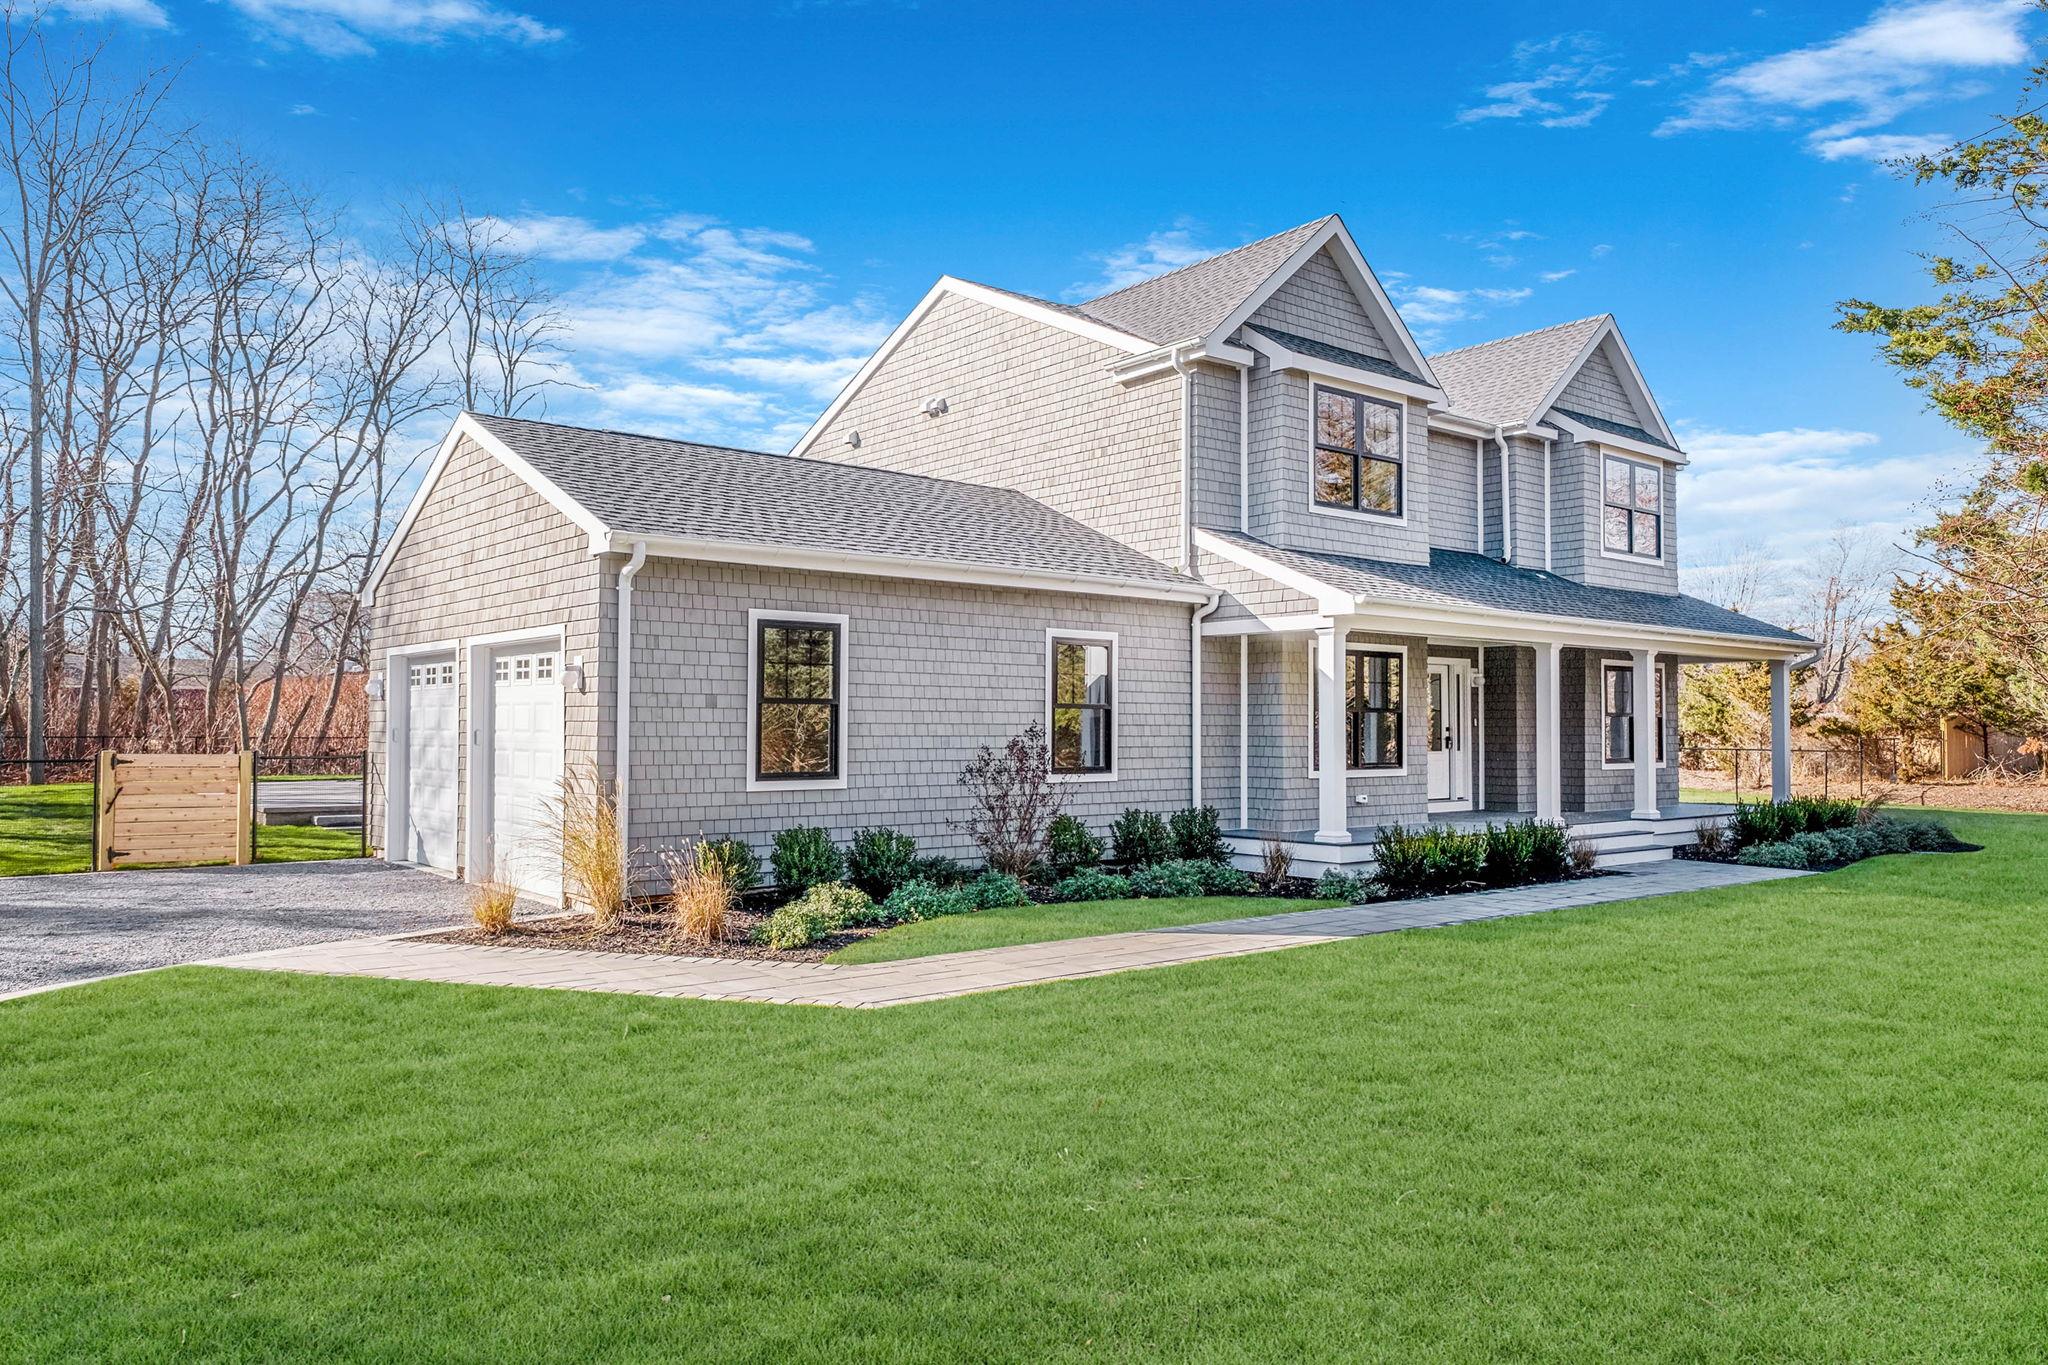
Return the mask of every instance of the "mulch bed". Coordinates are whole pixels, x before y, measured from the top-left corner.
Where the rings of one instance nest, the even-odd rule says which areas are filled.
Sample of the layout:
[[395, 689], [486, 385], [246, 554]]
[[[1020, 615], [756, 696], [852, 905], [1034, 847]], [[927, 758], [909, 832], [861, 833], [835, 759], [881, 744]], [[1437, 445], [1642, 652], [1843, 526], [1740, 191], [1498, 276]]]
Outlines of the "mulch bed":
[[729, 918], [726, 941], [709, 944], [687, 941], [677, 935], [667, 914], [637, 907], [628, 911], [617, 928], [601, 935], [593, 932], [591, 915], [582, 912], [516, 922], [504, 933], [496, 935], [472, 928], [416, 936], [419, 941], [501, 947], [540, 948], [674, 956], [807, 962], [820, 961], [838, 948], [883, 931], [877, 927], [842, 930], [797, 950], [775, 949], [750, 941], [754, 927], [767, 919], [767, 911], [738, 910]]
[[[1732, 849], [1712, 854], [1703, 853], [1695, 846], [1681, 846], [1673, 850], [1674, 859], [1732, 864], [1738, 863], [1737, 851]], [[1982, 852], [1984, 847], [1951, 838], [1946, 844], [1927, 848], [1910, 850], [1909, 853], [1926, 853], [1947, 854]], [[1810, 865], [1803, 870], [1821, 872], [1838, 870], [1871, 859], [1859, 858], [1843, 862], [1832, 862]]]

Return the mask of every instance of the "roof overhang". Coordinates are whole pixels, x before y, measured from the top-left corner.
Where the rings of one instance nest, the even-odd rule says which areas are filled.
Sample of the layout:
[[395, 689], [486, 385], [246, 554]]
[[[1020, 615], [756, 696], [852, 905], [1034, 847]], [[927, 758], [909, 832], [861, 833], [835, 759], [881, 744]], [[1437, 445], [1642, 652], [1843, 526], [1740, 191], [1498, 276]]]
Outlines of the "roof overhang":
[[[1786, 641], [1607, 620], [1468, 607], [1393, 603], [1356, 594], [1208, 532], [1196, 530], [1196, 546], [1311, 597], [1323, 619], [1345, 618], [1350, 628], [1423, 636], [1455, 636], [1512, 643], [1550, 643], [1588, 648], [1659, 646], [1664, 652], [1708, 659], [1761, 661], [1803, 658], [1814, 651], [1811, 641]], [[1242, 633], [1245, 627], [1235, 621], [1204, 624], [1216, 634]]]
[[1305, 354], [1257, 331], [1247, 328], [1244, 337], [1249, 346], [1277, 369], [1301, 372], [1313, 378], [1329, 379], [1352, 387], [1435, 403], [1443, 403], [1447, 397], [1440, 388]]
[[1548, 419], [1578, 443], [1605, 447], [1637, 456], [1654, 459], [1676, 466], [1688, 465], [1689, 461], [1683, 452], [1604, 430], [1576, 421], [1564, 414], [1553, 410]]

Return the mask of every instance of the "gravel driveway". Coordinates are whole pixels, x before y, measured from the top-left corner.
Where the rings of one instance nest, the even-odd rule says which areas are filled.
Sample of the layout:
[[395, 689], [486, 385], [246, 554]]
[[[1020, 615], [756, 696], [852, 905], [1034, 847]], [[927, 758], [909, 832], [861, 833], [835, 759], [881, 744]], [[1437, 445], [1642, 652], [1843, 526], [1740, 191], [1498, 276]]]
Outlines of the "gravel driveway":
[[378, 861], [353, 859], [248, 866], [0, 878], [0, 994], [108, 974], [334, 939], [439, 927], [464, 921], [468, 914], [466, 887], [427, 873]]

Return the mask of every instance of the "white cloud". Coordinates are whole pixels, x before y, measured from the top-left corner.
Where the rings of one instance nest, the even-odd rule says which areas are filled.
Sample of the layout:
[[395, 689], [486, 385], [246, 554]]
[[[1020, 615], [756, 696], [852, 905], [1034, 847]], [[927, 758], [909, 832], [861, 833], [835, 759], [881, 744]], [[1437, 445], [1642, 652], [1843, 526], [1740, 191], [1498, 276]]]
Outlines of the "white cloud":
[[1557, 283], [1576, 274], [1577, 270], [1569, 268], [1544, 272], [1539, 277], [1543, 283]]
[[66, 17], [82, 20], [112, 20], [129, 22], [152, 28], [170, 27], [170, 18], [164, 9], [153, 0], [57, 0], [52, 9]]
[[287, 111], [289, 116], [298, 117], [314, 116], [319, 114], [317, 107], [307, 103], [298, 103], [289, 107]]
[[1789, 562], [1806, 558], [1846, 521], [1874, 539], [1903, 541], [1925, 516], [1943, 481], [1965, 467], [1971, 458], [1965, 451], [1887, 455], [1877, 434], [1861, 430], [1801, 428], [1745, 433], [1681, 423], [1677, 433], [1692, 462], [1679, 472], [1681, 521], [1688, 544], [1762, 543]]
[[329, 56], [371, 55], [377, 42], [436, 44], [455, 39], [491, 39], [533, 45], [559, 41], [564, 31], [521, 12], [504, 9], [489, 0], [226, 0], [259, 32], [276, 42], [302, 45]]
[[1574, 128], [1588, 126], [1603, 112], [1614, 96], [1602, 88], [1613, 76], [1613, 67], [1605, 60], [1603, 44], [1589, 33], [1563, 33], [1547, 39], [1517, 42], [1507, 61], [1516, 78], [1484, 87], [1483, 101], [1459, 109], [1454, 121], [1464, 124], [1503, 119], [1517, 120], [1531, 118], [1545, 128]]
[[[1812, 141], [1810, 145], [1815, 154], [1828, 161], [1856, 158], [1878, 161], [1932, 155], [1956, 140], [1946, 133], [1930, 135], [1863, 134]], [[1853, 199], [1853, 193], [1844, 193], [1843, 202]]]
[[822, 398], [832, 398], [864, 361], [865, 355], [856, 355], [820, 358], [784, 355], [775, 357], [748, 356], [706, 361], [707, 367], [778, 386], [805, 389]]
[[1152, 233], [1141, 241], [1127, 244], [1112, 251], [1095, 255], [1091, 259], [1100, 266], [1100, 274], [1095, 281], [1075, 284], [1063, 292], [1067, 298], [1075, 300], [1090, 298], [1115, 291], [1158, 276], [1217, 254], [1218, 249], [1202, 245], [1195, 240], [1192, 225], [1183, 221], [1170, 229]]
[[[1654, 131], [1660, 137], [1701, 130], [1764, 128], [1802, 129], [1809, 149], [1829, 161], [1849, 157], [1898, 155], [1945, 145], [1945, 137], [1896, 135], [1860, 137], [1931, 101], [1961, 93], [1953, 84], [1961, 72], [2013, 66], [2028, 58], [2023, 16], [2032, 8], [2030, 0], [1907, 0], [1878, 9], [1863, 25], [1828, 41], [1754, 60], [1718, 76], [1690, 97]], [[1833, 110], [1833, 121], [1818, 127], [1807, 126], [1808, 119]]]
[[1404, 321], [1438, 326], [1484, 316], [1488, 306], [1512, 306], [1532, 296], [1533, 290], [1526, 287], [1512, 288], [1450, 289], [1428, 286], [1407, 286], [1397, 290], [1397, 302]]
[[577, 216], [532, 214], [515, 217], [497, 217], [484, 220], [498, 229], [503, 239], [513, 248], [538, 257], [566, 261], [614, 261], [627, 256], [649, 237], [646, 228], [636, 225], [605, 228]]

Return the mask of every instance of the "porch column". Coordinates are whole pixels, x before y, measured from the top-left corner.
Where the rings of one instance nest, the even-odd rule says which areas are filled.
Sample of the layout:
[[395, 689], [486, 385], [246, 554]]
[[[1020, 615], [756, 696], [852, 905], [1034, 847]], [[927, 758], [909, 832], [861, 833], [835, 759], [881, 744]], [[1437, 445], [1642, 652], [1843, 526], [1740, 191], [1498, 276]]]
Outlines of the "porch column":
[[1562, 821], [1560, 719], [1560, 645], [1540, 642], [1533, 646], [1535, 657], [1535, 815], [1538, 820]]
[[1343, 675], [1346, 629], [1341, 619], [1316, 631], [1317, 707], [1318, 827], [1314, 838], [1319, 842], [1343, 843], [1349, 840], [1345, 738], [1346, 713], [1345, 682]]
[[1632, 817], [1639, 819], [1657, 819], [1660, 814], [1657, 801], [1655, 763], [1656, 749], [1657, 683], [1653, 652], [1646, 649], [1631, 650], [1633, 670], [1632, 685], [1632, 742], [1634, 787]]
[[1770, 662], [1770, 697], [1772, 772], [1771, 788], [1773, 801], [1786, 801], [1791, 794], [1790, 660], [1777, 659]]

